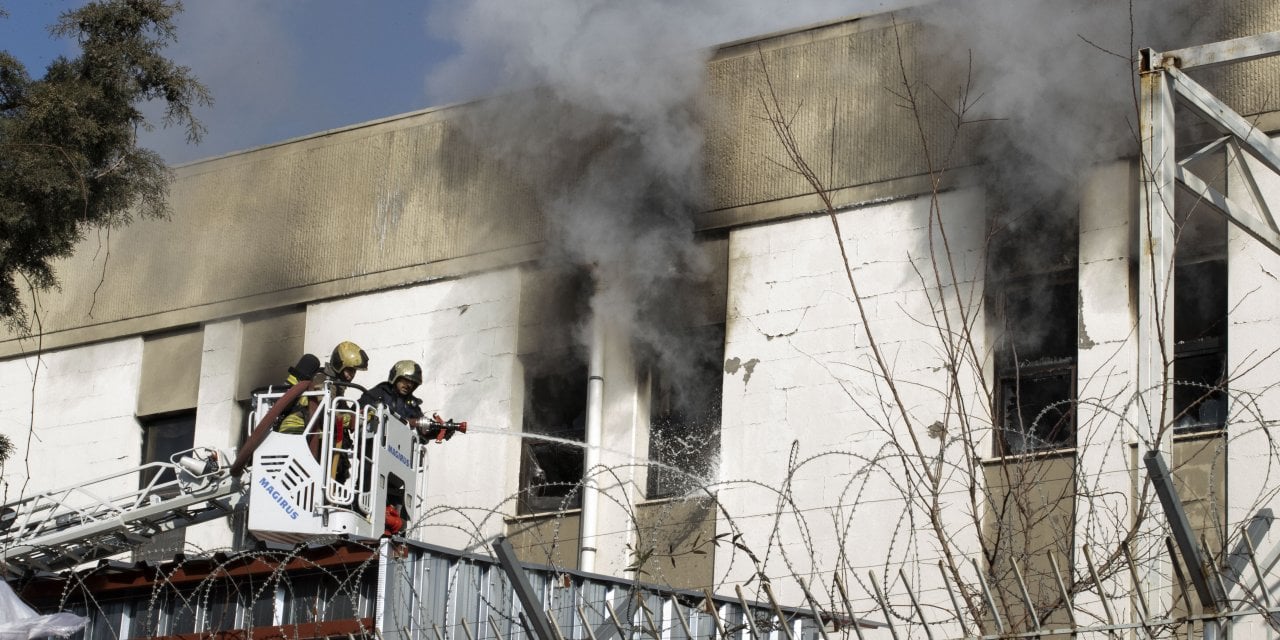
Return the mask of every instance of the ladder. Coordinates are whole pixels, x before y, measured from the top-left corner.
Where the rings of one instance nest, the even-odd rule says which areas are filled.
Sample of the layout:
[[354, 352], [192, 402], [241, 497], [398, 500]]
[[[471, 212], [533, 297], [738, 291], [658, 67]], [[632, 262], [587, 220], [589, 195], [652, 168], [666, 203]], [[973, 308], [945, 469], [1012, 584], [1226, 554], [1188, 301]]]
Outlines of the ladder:
[[[60, 571], [133, 549], [161, 533], [228, 516], [238, 509], [245, 493], [241, 478], [228, 472], [228, 457], [212, 449], [202, 447], [177, 453], [167, 462], [154, 462], [67, 488], [42, 493], [0, 506], [0, 575], [16, 575], [36, 571]], [[141, 489], [121, 489], [142, 484]]]

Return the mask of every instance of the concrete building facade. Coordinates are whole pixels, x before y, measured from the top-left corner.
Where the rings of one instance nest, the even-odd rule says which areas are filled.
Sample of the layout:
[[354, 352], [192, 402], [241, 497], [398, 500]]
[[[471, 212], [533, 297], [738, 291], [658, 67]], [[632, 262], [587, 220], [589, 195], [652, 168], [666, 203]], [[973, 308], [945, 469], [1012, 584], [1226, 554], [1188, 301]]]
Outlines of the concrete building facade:
[[[371, 387], [399, 359], [422, 363], [427, 411], [471, 421], [472, 432], [429, 449], [409, 538], [471, 552], [506, 534], [528, 561], [691, 588], [721, 588], [767, 577], [789, 605], [804, 601], [798, 578], [836, 602], [835, 575], [845, 582], [859, 616], [878, 611], [869, 573], [903, 599], [908, 592], [967, 619], [995, 625], [977, 585], [980, 566], [1017, 631], [1032, 628], [1013, 572], [1021, 572], [1042, 623], [1066, 622], [1046, 552], [1064, 563], [1075, 608], [1103, 618], [1103, 595], [1142, 593], [1171, 612], [1183, 605], [1163, 545], [1169, 527], [1141, 464], [1147, 451], [1163, 452], [1206, 553], [1221, 555], [1238, 542], [1240, 527], [1273, 504], [1280, 453], [1272, 442], [1280, 336], [1274, 330], [1280, 257], [1185, 193], [1167, 216], [1176, 232], [1171, 293], [1150, 302], [1154, 263], [1140, 194], [1152, 163], [1141, 155], [1100, 158], [1054, 188], [1061, 198], [1016, 201], [974, 127], [957, 125], [945, 101], [925, 99], [903, 109], [902, 87], [937, 81], [954, 69], [929, 56], [929, 19], [902, 14], [864, 17], [721, 47], [707, 65], [704, 203], [690, 214], [689, 245], [705, 262], [684, 308], [664, 309], [704, 350], [678, 379], [647, 351], [636, 326], [591, 312], [592, 273], [556, 261], [544, 201], [532, 182], [467, 133], [484, 106], [460, 105], [386, 119], [179, 167], [170, 193], [174, 216], [92, 236], [58, 269], [62, 287], [32, 299], [33, 333], [0, 338], [0, 427], [20, 448], [3, 468], [5, 501], [117, 472], [184, 446], [238, 447], [247, 433], [245, 406], [254, 388], [278, 382], [302, 352], [325, 356], [339, 340], [357, 341], [373, 363], [355, 382]], [[1280, 87], [1280, 67], [1271, 59], [1206, 77], [1206, 82], [1265, 133], [1280, 129], [1275, 105], [1256, 97]], [[232, 518], [191, 528], [150, 552], [204, 554], [250, 544]], [[595, 453], [525, 434], [580, 439], [592, 356], [600, 362], [602, 434]], [[1274, 2], [1238, 6], [1254, 20], [1220, 25], [1219, 39], [1277, 29]], [[1252, 192], [1237, 163], [1215, 153], [1197, 161], [1229, 195]], [[601, 491], [597, 511], [583, 530], [584, 477]], [[788, 164], [788, 146], [812, 163], [816, 186]], [[1257, 193], [1280, 208], [1280, 180], [1261, 177]], [[1135, 587], [1120, 549], [1128, 549], [1141, 576]], [[1116, 616], [1135, 618], [1137, 602], [1123, 597]], [[1085, 568], [1087, 546], [1102, 572], [1095, 582]], [[1188, 142], [1209, 138], [1200, 128], [1178, 129]], [[1260, 553], [1277, 545], [1272, 533], [1256, 540]], [[949, 603], [947, 583], [970, 585]]]

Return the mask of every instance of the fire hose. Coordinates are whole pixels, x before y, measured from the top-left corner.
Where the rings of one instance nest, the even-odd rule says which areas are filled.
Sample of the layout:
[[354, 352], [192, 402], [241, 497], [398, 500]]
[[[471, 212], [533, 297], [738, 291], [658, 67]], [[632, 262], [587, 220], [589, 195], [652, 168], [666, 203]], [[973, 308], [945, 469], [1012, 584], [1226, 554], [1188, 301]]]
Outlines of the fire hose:
[[304, 380], [295, 384], [280, 399], [276, 401], [267, 413], [259, 422], [243, 446], [230, 468], [230, 473], [234, 476], [239, 476], [252, 460], [253, 453], [266, 437], [281, 414], [291, 407], [298, 398], [312, 386], [311, 380]]

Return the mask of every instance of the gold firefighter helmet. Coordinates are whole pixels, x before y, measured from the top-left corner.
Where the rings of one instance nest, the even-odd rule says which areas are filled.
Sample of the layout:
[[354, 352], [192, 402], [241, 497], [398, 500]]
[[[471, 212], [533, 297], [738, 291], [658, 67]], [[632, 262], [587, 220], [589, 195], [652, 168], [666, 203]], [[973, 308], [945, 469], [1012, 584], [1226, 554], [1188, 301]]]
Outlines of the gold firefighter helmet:
[[346, 368], [352, 368], [362, 371], [368, 369], [368, 357], [365, 351], [353, 342], [343, 341], [334, 348], [330, 360], [330, 367], [335, 371], [341, 371]]
[[388, 382], [393, 384], [400, 378], [404, 378], [416, 385], [421, 385], [423, 380], [422, 368], [415, 361], [409, 360], [403, 360], [396, 363], [391, 369], [389, 373]]

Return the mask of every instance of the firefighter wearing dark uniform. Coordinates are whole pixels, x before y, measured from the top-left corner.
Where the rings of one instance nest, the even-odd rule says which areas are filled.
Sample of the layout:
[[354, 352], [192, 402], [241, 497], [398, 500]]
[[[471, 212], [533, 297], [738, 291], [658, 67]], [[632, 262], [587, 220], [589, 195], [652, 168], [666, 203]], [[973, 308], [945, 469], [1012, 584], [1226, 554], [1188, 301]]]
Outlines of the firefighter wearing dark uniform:
[[[423, 383], [422, 367], [412, 360], [403, 360], [398, 362], [390, 369], [387, 380], [378, 384], [364, 393], [359, 400], [360, 405], [373, 409], [380, 404], [399, 419], [412, 426], [423, 417], [422, 400], [413, 395], [413, 391]], [[384, 535], [396, 535], [401, 533], [408, 521], [408, 515], [400, 505], [404, 498], [388, 495], [388, 503], [385, 508], [384, 521]]]
[[389, 372], [388, 380], [380, 383], [367, 391], [360, 397], [359, 402], [362, 406], [373, 407], [382, 404], [393, 414], [406, 423], [410, 424], [423, 417], [422, 400], [412, 394], [422, 383], [423, 375], [421, 366], [411, 360], [403, 360], [396, 363]]

